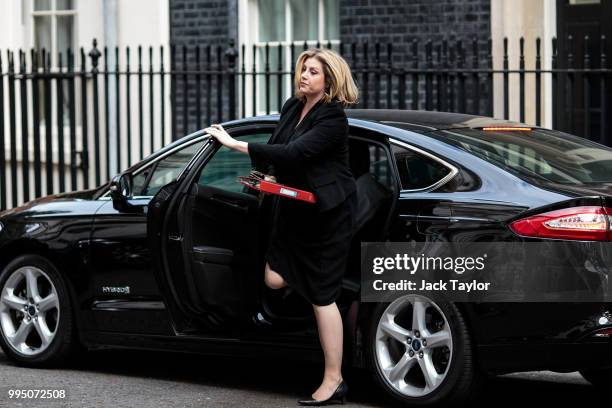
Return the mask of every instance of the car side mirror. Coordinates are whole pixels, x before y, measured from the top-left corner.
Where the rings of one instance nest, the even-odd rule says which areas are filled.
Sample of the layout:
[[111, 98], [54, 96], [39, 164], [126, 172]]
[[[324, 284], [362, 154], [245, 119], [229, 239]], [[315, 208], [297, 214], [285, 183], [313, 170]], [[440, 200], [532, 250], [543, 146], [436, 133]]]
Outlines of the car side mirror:
[[120, 212], [129, 213], [138, 213], [143, 212], [143, 208], [140, 206], [136, 206], [130, 203], [129, 200], [132, 196], [132, 177], [130, 173], [123, 173], [113, 177], [110, 183], [110, 195], [112, 199], [114, 209]]

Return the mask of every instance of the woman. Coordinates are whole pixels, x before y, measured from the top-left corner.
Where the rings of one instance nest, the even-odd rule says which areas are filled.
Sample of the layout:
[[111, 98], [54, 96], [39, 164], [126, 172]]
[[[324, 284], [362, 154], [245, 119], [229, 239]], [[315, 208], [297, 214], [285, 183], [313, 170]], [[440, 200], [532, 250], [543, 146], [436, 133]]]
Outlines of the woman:
[[218, 125], [213, 125], [205, 130], [225, 146], [250, 155], [256, 166], [268, 174], [274, 174], [279, 183], [314, 192], [317, 201], [316, 205], [283, 197], [275, 197], [274, 216], [270, 245], [266, 253], [265, 282], [269, 288], [278, 289], [289, 286], [309, 301], [313, 306], [325, 360], [325, 368], [322, 383], [309, 399], [297, 401], [302, 405], [325, 405], [337, 402], [344, 402], [348, 387], [343, 381], [341, 372], [343, 337], [342, 318], [335, 302], [340, 293], [352, 236], [354, 232], [357, 202], [355, 181], [348, 165], [348, 121], [343, 108], [357, 102], [358, 91], [346, 61], [332, 50], [316, 48], [301, 52], [296, 64], [295, 86], [297, 90], [295, 96], [286, 101], [281, 110], [280, 121], [268, 143], [248, 143], [235, 140]]

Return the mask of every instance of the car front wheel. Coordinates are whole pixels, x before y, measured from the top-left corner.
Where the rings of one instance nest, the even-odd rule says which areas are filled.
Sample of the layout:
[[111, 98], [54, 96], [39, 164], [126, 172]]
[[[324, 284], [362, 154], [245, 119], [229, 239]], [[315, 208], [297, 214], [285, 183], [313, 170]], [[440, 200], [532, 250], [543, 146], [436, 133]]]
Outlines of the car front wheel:
[[19, 256], [7, 265], [0, 274], [0, 344], [5, 354], [22, 365], [33, 366], [48, 366], [63, 362], [73, 348], [75, 342], [72, 312], [67, 290], [62, 277], [53, 264], [41, 256], [32, 254]]
[[479, 379], [473, 356], [470, 336], [465, 322], [456, 305], [446, 302], [437, 302], [427, 297], [418, 295], [406, 295], [390, 303], [380, 303], [373, 312], [368, 333], [367, 352], [368, 360], [376, 381], [388, 395], [399, 401], [411, 406], [425, 406], [437, 404], [454, 404], [466, 399], [474, 389]]

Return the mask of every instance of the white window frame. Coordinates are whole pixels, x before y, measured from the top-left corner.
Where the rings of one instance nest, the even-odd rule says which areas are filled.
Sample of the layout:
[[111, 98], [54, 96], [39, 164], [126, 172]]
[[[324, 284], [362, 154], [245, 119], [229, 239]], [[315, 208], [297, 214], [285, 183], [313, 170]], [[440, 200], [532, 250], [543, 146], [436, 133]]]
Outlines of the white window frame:
[[[72, 10], [57, 10], [57, 0], [49, 0], [50, 4], [50, 10], [38, 11], [34, 11], [34, 6], [35, 0], [26, 0], [27, 4], [28, 20], [29, 42], [30, 48], [34, 48], [35, 44], [35, 18], [43, 16], [51, 17], [51, 49], [46, 51], [51, 53], [51, 61], [50, 72], [59, 72], [60, 68], [58, 65], [59, 61], [58, 52], [62, 52], [63, 66], [64, 71], [68, 64], [68, 56], [64, 50], [58, 50], [57, 45], [57, 17], [66, 16], [73, 16], [72, 39], [72, 43], [70, 47], [73, 52], [73, 68], [75, 71], [80, 70], [80, 49], [78, 46], [78, 0], [73, 0]], [[81, 132], [82, 116], [82, 107], [79, 102], [81, 93], [81, 86], [80, 81], [75, 79], [75, 112], [77, 135], [77, 139], [80, 139]], [[57, 89], [53, 80], [51, 89], [52, 111], [52, 126], [54, 134], [57, 130], [57, 107], [55, 103], [57, 99]], [[69, 132], [70, 123], [65, 120], [64, 125], [65, 132]], [[39, 61], [38, 66], [38, 71], [43, 72], [43, 62]], [[41, 119], [41, 133], [47, 124]], [[64, 81], [64, 87], [68, 86]], [[29, 95], [31, 101], [32, 96]]]
[[[253, 47], [264, 47], [266, 43], [259, 41], [259, 13], [258, 0], [239, 0], [238, 9], [238, 22], [239, 30], [238, 35], [239, 59], [236, 64], [240, 71], [244, 60], [246, 74], [245, 85], [245, 108], [246, 112], [242, 112], [242, 81], [239, 81], [238, 92], [239, 114], [243, 116], [251, 116], [253, 112], [252, 96], [253, 80], [252, 70], [253, 66]], [[268, 42], [270, 49], [270, 53], [277, 53], [279, 45], [286, 48], [284, 50], [289, 51], [291, 44], [295, 45], [295, 56], [302, 52], [304, 40], [295, 40], [291, 37], [293, 32], [292, 19], [292, 11], [289, 0], [283, 0], [285, 4], [285, 37], [283, 41]], [[318, 0], [318, 28], [317, 39], [307, 41], [307, 45], [314, 48], [318, 41], [322, 47], [327, 46], [328, 41], [334, 46], [339, 46], [341, 39], [330, 39], [324, 38], [325, 12], [325, 0]], [[291, 96], [291, 87], [293, 79], [290, 75], [283, 74], [282, 88], [283, 100], [287, 100]], [[283, 52], [283, 70], [288, 73], [296, 62], [291, 59], [291, 52]], [[266, 115], [265, 102], [260, 104], [258, 99], [256, 115]], [[259, 73], [263, 72], [264, 67], [256, 60], [256, 71]], [[257, 90], [258, 95], [264, 89], [258, 83]], [[270, 97], [276, 100], [276, 92], [272, 92]], [[243, 43], [245, 47], [245, 56], [241, 52]], [[277, 67], [270, 67], [270, 71], [275, 71]], [[279, 112], [271, 109], [270, 114]]]
[[[64, 16], [73, 16], [73, 35], [72, 44], [69, 46], [74, 50], [75, 61], [77, 61], [78, 53], [77, 47], [78, 41], [77, 37], [78, 33], [78, 21], [77, 4], [78, 0], [73, 0], [73, 8], [70, 10], [57, 10], [57, 0], [50, 0], [50, 10], [38, 11], [34, 10], [34, 0], [28, 0], [29, 20], [30, 24], [29, 32], [31, 41], [30, 42], [31, 47], [34, 47], [35, 31], [35, 25], [34, 23], [35, 17], [51, 17], [51, 49], [47, 51], [51, 52], [51, 71], [57, 71], [58, 53], [60, 51], [65, 55], [65, 50], [59, 50], [57, 48], [57, 18]], [[66, 55], [64, 61], [67, 62], [67, 57]]]
[[[72, 10], [57, 10], [57, 0], [50, 0], [50, 10], [34, 10], [34, 0], [24, 0], [24, 7], [26, 18], [27, 45], [26, 49], [31, 49], [35, 47], [35, 17], [44, 16], [51, 16], [51, 49], [46, 51], [51, 53], [50, 72], [59, 72], [59, 65], [58, 51], [62, 52], [63, 69], [65, 72], [68, 61], [66, 50], [57, 50], [57, 17], [66, 16], [73, 16], [72, 39], [70, 46], [73, 52], [73, 67], [74, 71], [80, 70], [80, 51], [78, 37], [79, 29], [78, 9], [80, 0], [73, 0]], [[70, 121], [64, 121], [64, 152], [59, 151], [58, 142], [57, 119], [57, 91], [56, 82], [52, 79], [51, 88], [51, 101], [52, 109], [51, 116], [52, 138], [53, 142], [52, 149], [52, 160], [56, 165], [60, 154], [63, 154], [65, 162], [65, 180], [68, 186], [70, 174], [71, 154], [69, 143]], [[82, 126], [81, 83], [79, 79], [75, 79], [75, 121], [76, 145], [71, 148], [79, 152], [83, 152], [83, 143], [82, 138], [83, 130]], [[92, 172], [85, 174], [80, 169], [77, 173], [77, 186], [83, 186], [85, 176], [89, 178], [90, 184], [94, 184], [92, 178]], [[30, 141], [29, 148], [29, 157], [33, 161], [33, 121], [29, 120], [29, 129]], [[46, 134], [47, 123], [41, 118], [39, 131], [42, 142]], [[46, 164], [46, 144], [41, 142], [41, 166]], [[58, 171], [54, 169], [54, 191], [58, 191]], [[91, 166], [94, 147], [90, 144], [88, 148], [89, 155], [88, 159]], [[32, 118], [33, 112], [29, 102], [28, 111], [29, 118]], [[32, 101], [33, 95], [29, 87], [28, 92], [28, 101]], [[38, 66], [38, 72], [43, 72], [42, 63], [39, 59]], [[77, 165], [84, 158], [77, 156]], [[92, 106], [88, 106], [88, 112], [91, 116]], [[62, 86], [68, 86], [65, 79]], [[43, 179], [43, 189], [47, 184]], [[31, 58], [28, 52], [27, 59]]]

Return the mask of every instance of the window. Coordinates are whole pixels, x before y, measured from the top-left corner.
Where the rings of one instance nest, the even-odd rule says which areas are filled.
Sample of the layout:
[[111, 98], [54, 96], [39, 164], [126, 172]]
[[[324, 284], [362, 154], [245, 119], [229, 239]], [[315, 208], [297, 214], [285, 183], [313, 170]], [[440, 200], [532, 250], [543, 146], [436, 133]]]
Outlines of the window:
[[451, 173], [451, 169], [435, 159], [426, 156], [407, 148], [392, 144], [392, 150], [395, 160], [400, 178], [401, 185], [403, 190], [417, 190], [426, 189], [432, 187], [446, 177]]
[[58, 55], [59, 51], [63, 54], [64, 64], [66, 60], [66, 50], [70, 48], [74, 49], [75, 45], [75, 37], [74, 39], [76, 13], [75, 6], [75, 0], [34, 0], [32, 13], [33, 21], [33, 28], [34, 48], [39, 49], [44, 48], [47, 52], [51, 52], [51, 65], [56, 68], [59, 62]]
[[[248, 192], [248, 187], [244, 186], [236, 181], [236, 176], [248, 175], [252, 168], [251, 160], [249, 156], [243, 153], [221, 146], [219, 149], [205, 166], [202, 171], [199, 178], [199, 185], [208, 186], [219, 188], [231, 192]], [[261, 133], [238, 137], [238, 140], [249, 142], [265, 143], [271, 138], [271, 133]]]
[[[333, 49], [338, 50], [340, 41], [339, 28], [339, 0], [244, 0], [245, 9], [241, 14], [241, 40], [246, 46], [245, 65], [251, 69], [253, 65], [253, 50], [256, 56], [256, 71], [264, 74], [267, 64], [271, 73], [266, 79], [266, 75], [257, 75], [256, 84], [257, 93], [256, 114], [265, 114], [269, 108], [270, 112], [278, 112], [280, 108], [278, 98], [279, 87], [281, 94], [280, 103], [284, 102], [291, 94], [293, 78], [290, 73], [296, 61], [291, 59], [291, 45], [294, 44], [294, 59], [303, 49], [304, 41], [308, 41], [308, 47], [314, 47], [319, 41], [323, 47], [330, 43]], [[246, 109], [249, 114], [253, 113], [252, 100], [253, 84], [251, 76], [246, 83]], [[270, 86], [270, 100], [267, 101], [266, 80]], [[280, 65], [282, 71], [281, 80], [274, 73], [278, 71]], [[267, 60], [265, 46], [269, 42], [269, 54]], [[279, 61], [279, 46], [282, 53]]]
[[390, 189], [395, 189], [393, 181], [393, 174], [390, 169], [389, 160], [386, 151], [382, 146], [356, 138], [349, 138], [349, 165], [352, 173], [356, 180], [365, 174], [369, 174], [378, 182]]
[[569, 4], [572, 5], [584, 5], [601, 4], [601, 0], [569, 0]]
[[259, 41], [323, 41], [339, 39], [339, 0], [257, 0], [259, 15]]
[[393, 174], [392, 174], [388, 156], [385, 149], [379, 145], [369, 144], [370, 160], [370, 173], [373, 175], [374, 179], [383, 185], [391, 189], [395, 189], [394, 183], [392, 181]]
[[[38, 67], [43, 65], [40, 52], [43, 48], [50, 58], [51, 71], [59, 71], [59, 54], [62, 53], [62, 66], [67, 67], [67, 48], [73, 49], [75, 62], [79, 59], [75, 49], [75, 21], [76, 15], [75, 0], [33, 0], [32, 9], [33, 47], [39, 51]], [[68, 86], [63, 83], [63, 110], [65, 127], [69, 123], [70, 117]], [[45, 117], [44, 94], [45, 90], [43, 81], [38, 81], [40, 122], [44, 125]], [[51, 98], [52, 102], [56, 100], [55, 91], [52, 87]], [[77, 116], [79, 125], [81, 116]]]
[[430, 135], [455, 146], [521, 177], [536, 181], [545, 181], [571, 185], [612, 183], [612, 149], [580, 137], [558, 131], [543, 129], [533, 129], [529, 131], [486, 131], [467, 128], [433, 132]]
[[191, 159], [202, 147], [206, 140], [203, 140], [185, 147], [167, 156], [159, 161], [155, 164], [148, 167], [144, 170], [133, 177], [133, 196], [154, 196], [161, 188], [174, 180], [186, 166]]

